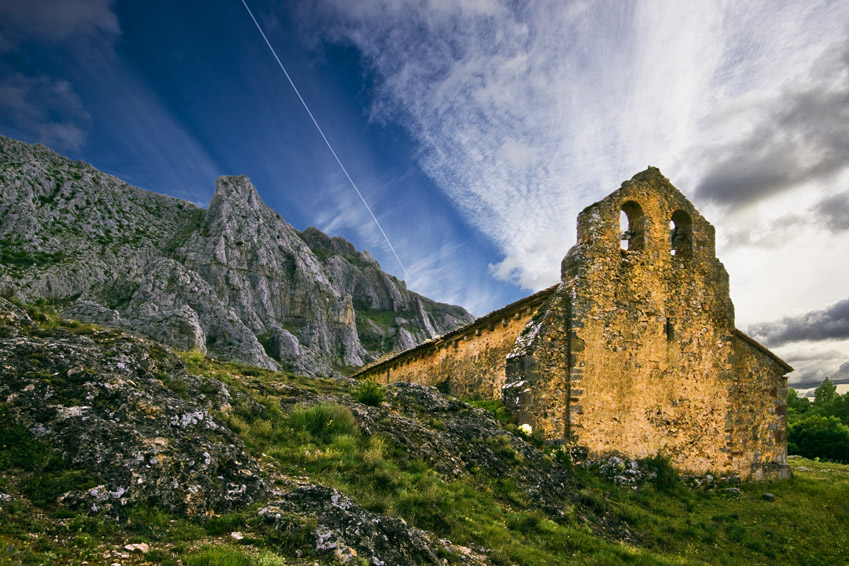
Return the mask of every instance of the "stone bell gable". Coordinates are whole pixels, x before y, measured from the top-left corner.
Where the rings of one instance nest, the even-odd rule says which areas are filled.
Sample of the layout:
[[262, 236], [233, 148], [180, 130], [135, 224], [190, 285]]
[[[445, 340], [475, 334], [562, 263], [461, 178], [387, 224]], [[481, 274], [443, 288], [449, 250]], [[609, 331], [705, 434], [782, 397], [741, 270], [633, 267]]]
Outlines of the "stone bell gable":
[[361, 371], [382, 381], [412, 381], [441, 386], [454, 395], [501, 398], [520, 423], [530, 425], [548, 439], [593, 457], [617, 452], [637, 459], [663, 452], [682, 470], [692, 473], [736, 473], [747, 479], [786, 476], [786, 374], [793, 369], [735, 327], [727, 272], [715, 255], [715, 229], [656, 168], [648, 168], [578, 215], [578, 241], [563, 259], [561, 284], [508, 306], [446, 336]]

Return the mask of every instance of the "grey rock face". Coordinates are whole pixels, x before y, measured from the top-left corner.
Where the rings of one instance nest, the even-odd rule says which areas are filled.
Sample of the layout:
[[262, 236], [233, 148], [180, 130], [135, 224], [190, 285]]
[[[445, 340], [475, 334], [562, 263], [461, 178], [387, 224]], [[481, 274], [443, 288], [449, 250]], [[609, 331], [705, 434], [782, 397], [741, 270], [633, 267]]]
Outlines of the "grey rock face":
[[[36, 438], [67, 458], [71, 469], [85, 470], [101, 483], [90, 489], [69, 492], [62, 496], [63, 504], [119, 516], [127, 505], [140, 502], [190, 516], [240, 509], [264, 497], [267, 490], [257, 464], [246, 454], [239, 438], [212, 415], [227, 409], [232, 395], [224, 384], [187, 375], [180, 360], [160, 346], [110, 330], [93, 331], [88, 335], [76, 335], [63, 328], [33, 332], [33, 325], [26, 313], [0, 298], [0, 329], [5, 337], [0, 342], [0, 397], [12, 422], [27, 429]], [[165, 385], [182, 381], [183, 387], [173, 390]], [[184, 390], [184, 397], [174, 391]]]
[[166, 196], [137, 189], [86, 164], [68, 160], [45, 148], [0, 137], [0, 292], [25, 300], [50, 299], [65, 305], [66, 314], [85, 321], [124, 328], [181, 349], [193, 349], [267, 368], [289, 367], [311, 375], [330, 375], [360, 366], [392, 350], [404, 349], [473, 320], [463, 308], [436, 303], [407, 290], [404, 283], [381, 271], [377, 262], [342, 238], [331, 238], [312, 227], [300, 233], [264, 204], [247, 177], [220, 177], [208, 211]]
[[268, 369], [276, 369], [277, 365], [266, 353], [254, 334], [247, 328], [233, 310], [225, 306], [207, 282], [199, 275], [173, 260], [165, 258], [158, 258], [150, 262], [148, 270], [124, 311], [125, 327], [139, 334], [182, 349], [198, 349], [204, 352], [208, 348], [225, 357]]
[[259, 510], [259, 516], [279, 530], [287, 533], [292, 527], [293, 520], [312, 516], [318, 524], [314, 534], [316, 552], [341, 564], [361, 564], [359, 557], [370, 563], [401, 566], [438, 565], [442, 563], [438, 556], [440, 550], [444, 552], [444, 545], [433, 544], [423, 531], [410, 527], [401, 519], [372, 513], [337, 491], [323, 486], [307, 485], [298, 488], [286, 494], [284, 499], [275, 502]]
[[95, 324], [111, 327], [120, 327], [122, 324], [122, 320], [117, 310], [107, 308], [93, 301], [80, 300], [73, 304], [65, 310], [65, 314], [69, 319], [83, 320]]
[[247, 177], [221, 177], [217, 183], [216, 190], [200, 229], [193, 232], [184, 246], [177, 250], [176, 255], [188, 268], [197, 272], [254, 334], [268, 337], [280, 328], [290, 328], [290, 334], [298, 339], [301, 356], [310, 360], [301, 370], [332, 373], [333, 364], [338, 362], [350, 366], [361, 366], [367, 353], [358, 342], [352, 300], [331, 283], [318, 259], [294, 230], [278, 215], [264, 204]]

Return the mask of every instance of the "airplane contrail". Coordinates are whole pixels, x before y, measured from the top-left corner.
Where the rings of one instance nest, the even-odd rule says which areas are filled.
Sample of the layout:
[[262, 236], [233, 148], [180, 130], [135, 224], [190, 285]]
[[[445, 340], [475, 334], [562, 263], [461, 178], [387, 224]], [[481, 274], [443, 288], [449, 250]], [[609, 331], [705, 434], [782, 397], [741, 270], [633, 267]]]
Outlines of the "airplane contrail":
[[391, 243], [387, 235], [370, 207], [333, 148], [286, 69], [265, 34], [257, 20], [248, 6], [245, 0], [241, 0], [243, 4], [265, 42], [284, 74], [331, 153], [334, 158], [372, 218], [401, 268], [404, 273], [404, 278], [408, 280], [407, 270]]

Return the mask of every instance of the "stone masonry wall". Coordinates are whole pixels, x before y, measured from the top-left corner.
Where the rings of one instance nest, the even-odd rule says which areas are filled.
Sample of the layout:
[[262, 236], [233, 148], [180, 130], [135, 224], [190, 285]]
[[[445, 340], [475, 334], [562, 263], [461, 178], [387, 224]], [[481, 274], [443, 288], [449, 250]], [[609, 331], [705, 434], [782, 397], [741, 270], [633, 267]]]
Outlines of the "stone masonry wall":
[[592, 458], [617, 453], [636, 459], [664, 453], [684, 473], [735, 473], [744, 479], [786, 478], [786, 374], [793, 369], [735, 327], [727, 272], [715, 255], [714, 229], [683, 195], [653, 167], [625, 182], [612, 194], [582, 211], [578, 219], [578, 241], [563, 260], [561, 284], [493, 313], [464, 328], [362, 370], [356, 377], [373, 377], [381, 382], [408, 381], [439, 386], [455, 396], [501, 399], [520, 424], [529, 424], [551, 442], [560, 442]]
[[[660, 453], [668, 454], [679, 468], [688, 472], [727, 471], [732, 463], [721, 441], [730, 404], [727, 388], [733, 379], [732, 354], [733, 308], [729, 297], [727, 273], [714, 256], [714, 230], [691, 205], [656, 169], [650, 169], [624, 184], [610, 196], [584, 210], [579, 217], [579, 241], [564, 261], [563, 280], [574, 286], [570, 321], [570, 373], [571, 389], [569, 443], [586, 449], [591, 456], [619, 452], [638, 458]], [[687, 242], [674, 253], [670, 219], [685, 217]], [[629, 212], [628, 250], [621, 249], [620, 211]]]
[[409, 382], [441, 387], [450, 394], [460, 398], [501, 399], [501, 389], [504, 384], [506, 359], [519, 335], [544, 301], [551, 294], [552, 288], [512, 304], [477, 320], [473, 323], [437, 339], [402, 353], [391, 359], [368, 366], [356, 374], [355, 378], [373, 378], [380, 383]]
[[744, 335], [738, 334], [734, 342], [735, 364], [735, 381], [730, 386], [731, 407], [726, 428], [726, 443], [731, 455], [733, 466], [742, 478], [761, 479], [786, 478], [790, 475], [787, 459], [787, 404], [787, 389], [785, 373], [788, 369], [763, 351], [762, 347]]
[[552, 298], [545, 303], [528, 323], [507, 357], [506, 372], [506, 382], [502, 390], [502, 399], [505, 407], [510, 409], [519, 424], [528, 424], [547, 439], [554, 441], [562, 441], [569, 436], [569, 408], [571, 392], [567, 369], [569, 364], [569, 328], [568, 323], [571, 304], [571, 288], [561, 284], [556, 290]]

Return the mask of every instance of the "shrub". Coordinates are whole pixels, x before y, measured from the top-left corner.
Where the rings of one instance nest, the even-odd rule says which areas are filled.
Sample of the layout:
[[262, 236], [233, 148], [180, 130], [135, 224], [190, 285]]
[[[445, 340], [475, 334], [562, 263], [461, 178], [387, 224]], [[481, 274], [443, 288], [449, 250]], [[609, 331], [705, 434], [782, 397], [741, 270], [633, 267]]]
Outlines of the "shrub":
[[382, 385], [377, 383], [373, 377], [359, 382], [353, 396], [359, 402], [371, 406], [379, 406], [385, 399], [385, 389]]
[[641, 464], [656, 473], [656, 487], [660, 490], [667, 490], [672, 488], [679, 484], [680, 480], [680, 476], [672, 464], [671, 459], [662, 452], [641, 461]]
[[190, 371], [198, 369], [204, 362], [206, 357], [202, 351], [196, 349], [188, 351], [178, 352], [183, 361], [188, 367]]
[[190, 566], [282, 566], [286, 564], [283, 558], [267, 551], [263, 551], [255, 555], [251, 555], [240, 549], [225, 545], [216, 547], [210, 546], [205, 547], [199, 552], [184, 557], [184, 563]]
[[57, 472], [47, 473], [26, 483], [23, 490], [34, 505], [41, 507], [48, 507], [54, 505], [59, 497], [67, 492], [88, 489], [98, 485], [99, 479], [83, 470], [62, 470]]
[[788, 443], [788, 452], [810, 458], [819, 458], [841, 462], [849, 463], [849, 427], [843, 425], [838, 417], [830, 416], [813, 415], [789, 426]]
[[512, 422], [513, 418], [512, 413], [506, 408], [505, 408], [500, 400], [488, 400], [464, 399], [464, 402], [475, 407], [488, 411], [500, 424], [504, 426]]
[[6, 417], [6, 409], [0, 405], [0, 471], [5, 471], [13, 469], [20, 469], [30, 471], [38, 471], [46, 465], [52, 456], [52, 452], [48, 446], [33, 440], [29, 432], [23, 427], [9, 423]]
[[269, 420], [262, 419], [258, 419], [250, 426], [251, 434], [260, 438], [267, 439], [271, 437], [273, 433], [273, 423]]
[[189, 566], [252, 566], [252, 559], [241, 550], [227, 546], [221, 546], [219, 547], [206, 547], [197, 553], [184, 557], [183, 562]]
[[326, 442], [339, 435], [345, 434], [354, 435], [358, 433], [358, 426], [350, 410], [344, 406], [332, 404], [320, 404], [311, 407], [297, 408], [290, 413], [288, 420], [290, 427], [296, 431], [304, 431], [316, 438]]

